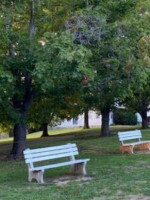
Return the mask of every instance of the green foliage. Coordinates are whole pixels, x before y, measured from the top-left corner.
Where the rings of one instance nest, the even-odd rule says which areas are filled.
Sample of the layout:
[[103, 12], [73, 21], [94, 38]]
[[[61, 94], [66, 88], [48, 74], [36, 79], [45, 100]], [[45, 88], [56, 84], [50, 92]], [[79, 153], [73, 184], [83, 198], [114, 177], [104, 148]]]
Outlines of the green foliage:
[[119, 109], [115, 110], [113, 114], [114, 118], [114, 123], [117, 125], [136, 125], [137, 123], [137, 117], [134, 112], [125, 110], [123, 109]]
[[55, 97], [51, 95], [50, 99], [43, 96], [41, 99], [37, 99], [32, 105], [29, 110], [28, 119], [29, 128], [30, 127], [36, 127], [40, 129], [42, 126], [42, 125], [46, 123], [47, 124], [51, 127], [53, 127], [57, 125], [57, 124], [61, 122], [61, 118], [59, 117], [61, 108], [60, 107], [59, 100]]
[[37, 63], [33, 72], [33, 76], [35, 80], [35, 83], [38, 88], [40, 87], [43, 92], [47, 92], [53, 88], [54, 88], [54, 86], [58, 88], [58, 90], [66, 85], [71, 88], [72, 86], [72, 91], [78, 88], [79, 88], [82, 78], [83, 74], [86, 73], [90, 73], [92, 69], [88, 68], [89, 67], [88, 60], [91, 55], [91, 51], [83, 47], [82, 45], [74, 44], [73, 35], [68, 32], [62, 32], [62, 34], [58, 35], [57, 33], [45, 34], [45, 39], [46, 43], [38, 52], [38, 56], [39, 60]]

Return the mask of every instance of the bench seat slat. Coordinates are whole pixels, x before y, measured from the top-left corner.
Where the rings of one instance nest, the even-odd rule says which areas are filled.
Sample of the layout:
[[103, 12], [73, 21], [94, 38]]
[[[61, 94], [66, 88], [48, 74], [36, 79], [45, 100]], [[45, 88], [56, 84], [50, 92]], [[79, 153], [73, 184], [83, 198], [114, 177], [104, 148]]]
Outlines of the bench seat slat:
[[37, 170], [43, 170], [47, 169], [60, 167], [63, 166], [71, 165], [79, 163], [81, 163], [89, 161], [89, 159], [82, 159], [80, 160], [70, 161], [61, 163], [48, 165], [46, 166], [41, 166], [35, 167], [31, 170], [33, 171], [33, 170], [37, 171], [35, 170], [39, 171]]
[[74, 147], [76, 147], [76, 144], [66, 144], [68, 145], [63, 145], [51, 147], [44, 148], [32, 149], [28, 149], [24, 150], [24, 155], [31, 153], [35, 153], [49, 151], [57, 150], [66, 149]]
[[27, 163], [31, 163], [38, 162], [42, 161], [55, 159], [67, 157], [74, 155], [78, 155], [78, 151], [74, 151], [74, 152], [63, 153], [61, 154], [48, 156], [33, 158], [29, 158], [24, 161]]
[[78, 150], [77, 147], [73, 147], [69, 148], [61, 149], [57, 150], [59, 149], [51, 151], [46, 151], [42, 152], [34, 153], [25, 154], [25, 159], [31, 158], [35, 158], [47, 156], [55, 155], [58, 156], [56, 155], [64, 153], [68, 153], [72, 152], [72, 155], [75, 151], [75, 154]]
[[150, 141], [147, 140], [147, 141], [134, 142], [130, 143], [125, 143], [124, 146], [127, 145], [137, 145], [146, 143], [150, 142]]

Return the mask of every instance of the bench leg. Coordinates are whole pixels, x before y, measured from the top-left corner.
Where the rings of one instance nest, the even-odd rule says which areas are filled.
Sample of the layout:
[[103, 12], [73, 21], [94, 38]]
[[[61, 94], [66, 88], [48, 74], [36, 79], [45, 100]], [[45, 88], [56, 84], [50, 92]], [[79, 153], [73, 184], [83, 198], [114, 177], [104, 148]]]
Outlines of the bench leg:
[[82, 162], [84, 163], [79, 163], [72, 165], [70, 170], [71, 172], [72, 173], [76, 175], [86, 175], [87, 174], [86, 171], [86, 162]]
[[121, 150], [122, 154], [126, 152], [130, 154], [131, 154], [135, 153], [133, 151], [134, 146], [132, 145], [121, 145], [120, 148], [120, 152]]
[[44, 183], [43, 177], [44, 173], [44, 170], [40, 170], [38, 171], [29, 171], [28, 177], [28, 181], [31, 182], [32, 182], [33, 178], [34, 179], [39, 183]]

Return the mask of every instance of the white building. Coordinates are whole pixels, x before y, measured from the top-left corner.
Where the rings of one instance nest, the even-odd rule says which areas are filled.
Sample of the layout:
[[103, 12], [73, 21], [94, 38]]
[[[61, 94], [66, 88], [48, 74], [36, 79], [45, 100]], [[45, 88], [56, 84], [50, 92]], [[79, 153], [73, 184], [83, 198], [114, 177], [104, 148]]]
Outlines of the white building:
[[[137, 120], [140, 124], [142, 121], [142, 119], [140, 114], [139, 113], [135, 114], [137, 115]], [[150, 111], [147, 112], [147, 117], [150, 118]], [[148, 121], [149, 121], [149, 120], [148, 119]]]
[[[83, 127], [84, 125], [84, 114], [80, 115], [79, 114], [78, 118], [74, 118], [70, 120], [64, 120], [61, 124], [56, 127], [61, 128], [77, 127]], [[89, 111], [89, 125], [90, 127], [95, 126], [101, 126], [102, 122], [102, 116], [97, 114], [95, 111]], [[114, 113], [110, 112], [109, 120], [109, 124], [111, 125], [114, 124], [113, 118], [113, 114]], [[138, 123], [141, 123], [142, 121], [141, 115], [139, 113], [135, 114], [137, 115], [137, 119]], [[150, 116], [150, 111], [147, 114], [149, 118]]]
[[[84, 114], [80, 115], [79, 114], [78, 118], [74, 118], [70, 120], [64, 120], [60, 125], [56, 126], [60, 128], [73, 127], [83, 127], [84, 125]], [[102, 116], [97, 114], [95, 111], [89, 111], [89, 124], [90, 128], [92, 126], [101, 126], [102, 120]], [[109, 122], [111, 126], [112, 123], [113, 125], [113, 114], [111, 111], [110, 116]]]

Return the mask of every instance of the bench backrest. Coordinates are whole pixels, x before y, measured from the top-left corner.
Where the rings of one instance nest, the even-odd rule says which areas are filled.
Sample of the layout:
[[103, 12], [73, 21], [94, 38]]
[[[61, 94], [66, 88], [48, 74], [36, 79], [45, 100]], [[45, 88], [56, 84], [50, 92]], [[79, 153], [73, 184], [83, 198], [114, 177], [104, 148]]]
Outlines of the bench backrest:
[[23, 151], [24, 155], [25, 161], [27, 164], [32, 163], [48, 160], [57, 159], [59, 158], [70, 157], [74, 158], [75, 155], [78, 155], [78, 150], [76, 144], [67, 144], [65, 145], [57, 146], [45, 148], [31, 149], [27, 149]]
[[131, 140], [139, 140], [140, 141], [142, 137], [141, 131], [139, 130], [136, 130], [132, 131], [128, 131], [122, 132], [118, 132], [118, 137], [120, 142], [123, 143], [124, 141]]

